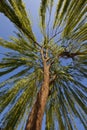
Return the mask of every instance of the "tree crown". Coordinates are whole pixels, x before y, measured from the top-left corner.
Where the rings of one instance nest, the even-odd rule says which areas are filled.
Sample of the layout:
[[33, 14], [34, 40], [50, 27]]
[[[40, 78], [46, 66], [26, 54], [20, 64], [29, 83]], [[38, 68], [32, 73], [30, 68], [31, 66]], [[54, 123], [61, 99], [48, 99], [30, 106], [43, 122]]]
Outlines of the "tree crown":
[[[19, 125], [19, 122], [23, 122], [25, 125], [25, 120], [27, 113], [31, 110], [32, 106], [35, 101], [37, 93], [39, 90], [43, 81], [43, 60], [45, 60], [50, 67], [50, 92], [45, 112], [46, 116], [46, 130], [55, 129], [55, 124], [58, 120], [60, 130], [64, 129], [64, 127], [70, 129], [77, 129], [73, 117], [74, 116], [78, 117], [82, 123], [85, 129], [86, 129], [87, 118], [86, 113], [87, 115], [87, 100], [86, 96], [87, 92], [87, 88], [85, 84], [81, 80], [87, 78], [87, 22], [86, 12], [87, 10], [86, 4], [87, 4], [86, 0], [60, 0], [56, 1], [52, 0], [41, 0], [39, 16], [40, 16], [40, 30], [43, 37], [41, 43], [38, 42], [36, 37], [32, 29], [31, 21], [26, 11], [25, 6], [22, 0], [0, 0], [0, 12], [12, 21], [18, 30], [15, 37], [12, 36], [9, 41], [0, 38], [0, 46], [9, 49], [3, 54], [3, 58], [0, 61], [0, 77], [4, 76], [9, 74], [9, 78], [0, 83], [0, 112], [2, 113], [6, 112], [6, 115], [1, 117], [2, 125], [5, 123], [7, 129], [10, 129], [10, 125], [13, 129], [17, 129]], [[53, 15], [54, 6], [56, 2], [56, 7], [55, 12]], [[24, 128], [22, 125], [20, 129]]]

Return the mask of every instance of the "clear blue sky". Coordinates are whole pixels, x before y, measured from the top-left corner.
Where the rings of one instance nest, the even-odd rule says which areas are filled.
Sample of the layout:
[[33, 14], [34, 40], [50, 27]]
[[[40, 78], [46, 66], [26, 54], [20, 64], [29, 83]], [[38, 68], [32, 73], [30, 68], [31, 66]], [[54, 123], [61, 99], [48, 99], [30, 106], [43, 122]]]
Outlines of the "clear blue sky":
[[[33, 30], [37, 37], [38, 41], [42, 40], [41, 39], [40, 31], [38, 27], [39, 25], [39, 17], [38, 12], [39, 14], [39, 8], [38, 8], [40, 4], [40, 0], [24, 0], [25, 4], [26, 2], [27, 9], [29, 13], [29, 17], [30, 15], [31, 19], [33, 21], [32, 25], [33, 23]], [[13, 24], [13, 23], [10, 22], [9, 19], [8, 19], [2, 14], [0, 14], [0, 37], [2, 37], [7, 40], [8, 39], [10, 38], [8, 37], [14, 35], [15, 36], [14, 30], [15, 31], [17, 31]], [[83, 126], [82, 125], [78, 119], [75, 119], [76, 123], [77, 121], [78, 130], [84, 130]], [[0, 52], [6, 51], [4, 49], [2, 50], [1, 46], [0, 48]], [[44, 124], [43, 122], [43, 126], [42, 130], [44, 130]]]

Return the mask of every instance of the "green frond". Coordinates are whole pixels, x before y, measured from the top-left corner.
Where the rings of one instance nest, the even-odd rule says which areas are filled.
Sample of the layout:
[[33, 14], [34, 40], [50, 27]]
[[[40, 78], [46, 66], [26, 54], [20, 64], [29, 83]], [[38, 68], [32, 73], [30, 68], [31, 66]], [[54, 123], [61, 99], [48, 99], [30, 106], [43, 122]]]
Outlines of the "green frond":
[[[66, 81], [66, 85], [64, 82], [63, 85], [61, 81], [62, 86], [60, 87], [63, 87], [64, 90], [63, 95], [68, 97], [66, 98], [68, 102], [69, 100], [68, 100], [71, 95], [71, 99], [74, 101], [72, 101], [75, 105], [76, 103], [76, 106], [72, 106], [75, 107], [77, 106], [78, 108], [78, 104], [80, 106], [82, 110], [81, 109], [81, 113], [83, 110], [85, 114], [86, 113], [86, 109], [87, 109], [85, 102], [86, 102], [86, 95], [82, 94], [80, 89], [79, 88], [79, 83], [78, 82], [71, 87], [71, 84], [75, 82], [73, 80], [70, 84], [68, 81], [68, 84], [66, 80], [65, 83]], [[83, 113], [84, 119], [83, 123], [84, 121], [85, 123], [85, 127], [86, 125], [86, 117]], [[71, 103], [69, 101], [70, 104], [70, 106], [73, 112], [75, 111], [73, 110], [77, 108], [72, 108], [72, 107]], [[83, 119], [83, 117], [79, 117], [81, 118], [82, 121]], [[80, 84], [81, 86], [82, 89], [82, 84]], [[86, 91], [87, 91], [87, 90], [85, 87]], [[75, 114], [76, 116], [76, 111]], [[78, 88], [77, 86], [78, 84]], [[78, 110], [77, 111], [78, 113]]]
[[58, 24], [61, 24], [62, 20], [63, 22], [64, 16], [66, 13], [69, 6], [70, 0], [61, 0], [63, 1], [59, 0], [58, 1], [58, 3], [56, 9], [56, 13], [54, 21], [54, 27], [58, 26]]
[[42, 28], [44, 29], [46, 25], [45, 26], [46, 22], [45, 24], [46, 20], [45, 22], [46, 16], [46, 10], [48, 5], [48, 1], [50, 0], [42, 0], [41, 3], [40, 7], [40, 11], [41, 23]]
[[[28, 106], [29, 104], [31, 108], [32, 103], [34, 103], [36, 93], [36, 89], [34, 81], [31, 83], [28, 78], [28, 82], [27, 82], [23, 85], [21, 82], [20, 86], [22, 86], [20, 87], [25, 86], [25, 88], [23, 92], [23, 93], [20, 94], [19, 99], [15, 102], [17, 103], [13, 104], [14, 100], [13, 98], [13, 101], [10, 103], [14, 105], [14, 108], [13, 106], [11, 110], [10, 108], [10, 113], [7, 114], [5, 118], [5, 121], [6, 119], [8, 123], [7, 124], [5, 128], [6, 129], [14, 129], [15, 127], [15, 125], [18, 121], [19, 123], [19, 121], [23, 115], [26, 109], [27, 103], [29, 103]], [[23, 90], [23, 88], [20, 89]]]
[[74, 116], [75, 114], [77, 118], [78, 117], [82, 123], [83, 123], [85, 128], [86, 128], [86, 124], [84, 122], [83, 118], [80, 116], [78, 110], [79, 112], [78, 107], [76, 110], [76, 106], [77, 102], [76, 104], [74, 97], [73, 99], [73, 96], [71, 92], [70, 93], [68, 96], [67, 88], [63, 88], [65, 89], [65, 92], [67, 100], [69, 103], [74, 114]]
[[[3, 58], [1, 62], [0, 63], [0, 69], [2, 69], [1, 73], [0, 71], [0, 76], [4, 75], [11, 72], [19, 67], [24, 66], [26, 66], [27, 68], [27, 66], [31, 68], [32, 68], [32, 63], [27, 60], [23, 58], [18, 56], [19, 57], [13, 58]], [[28, 64], [28, 62], [29, 62], [29, 63]]]
[[16, 97], [16, 96], [19, 91], [24, 89], [28, 83], [28, 79], [23, 79], [19, 81], [18, 81], [15, 86], [10, 89], [6, 94], [2, 95], [2, 97], [0, 103], [1, 101], [0, 109], [1, 107], [0, 111], [3, 111], [5, 107], [6, 106], [10, 103], [13, 98]]
[[[62, 117], [61, 108], [61, 104], [59, 102], [59, 98], [58, 94], [59, 96], [59, 91], [57, 87], [57, 85], [58, 84], [54, 83], [51, 90], [51, 96], [48, 98], [52, 98], [50, 99], [50, 103], [48, 104], [52, 104], [53, 108], [53, 112], [55, 116], [56, 123], [58, 123], [58, 126], [60, 130], [63, 130], [64, 128], [64, 123]], [[54, 84], [55, 84], [55, 85], [54, 86]], [[52, 91], [52, 89], [53, 89], [53, 90]], [[56, 100], [55, 101], [55, 99], [56, 99]], [[51, 107], [51, 106], [50, 105], [50, 107]]]
[[73, 35], [73, 39], [78, 39], [79, 42], [84, 40], [82, 40], [85, 36], [86, 38], [85, 40], [84, 38], [85, 42], [87, 39], [87, 28], [87, 24], [82, 24], [84, 25], [80, 27], [79, 31], [78, 31]]
[[62, 118], [61, 111], [60, 113], [60, 109], [59, 106], [58, 108], [56, 104], [55, 111], [56, 117], [58, 121], [59, 129], [62, 130], [64, 129], [64, 124]]
[[[86, 101], [86, 96], [84, 97], [83, 93], [82, 95], [80, 90], [78, 85], [78, 89], [79, 91], [77, 92], [76, 92], [77, 90], [76, 90], [78, 82], [76, 85], [74, 83], [73, 88], [71, 86], [72, 85], [68, 82], [67, 84], [67, 81], [60, 81], [59, 77], [58, 78], [59, 81], [57, 82], [58, 81], [54, 82], [57, 84], [55, 84], [53, 93], [51, 95], [51, 99], [53, 98], [53, 94], [56, 89], [56, 92], [57, 94], [53, 101], [54, 110], [56, 110], [52, 113], [55, 113], [56, 116], [58, 121], [60, 130], [64, 129], [68, 129], [67, 128], [71, 130], [73, 130], [73, 127], [77, 130], [77, 126], [74, 120], [74, 116], [76, 115], [79, 119], [80, 117], [81, 122], [83, 123], [85, 128], [86, 128], [86, 112], [85, 114], [87, 107], [86, 109], [86, 106], [84, 110], [84, 105], [86, 104], [83, 104], [83, 108], [80, 103], [81, 103], [81, 99], [82, 100], [83, 100], [82, 102], [84, 102], [85, 103], [84, 100]], [[73, 95], [73, 91], [74, 91], [74, 92], [79, 94], [77, 95], [82, 98], [82, 99], [79, 98], [79, 100], [76, 99], [78, 99], [75, 95]], [[78, 114], [79, 110], [78, 110], [79, 108], [76, 109], [76, 107], [80, 107], [79, 106], [81, 107], [80, 111], [82, 114], [82, 118], [80, 114]], [[71, 88], [72, 89], [74, 89], [73, 90], [72, 92]], [[80, 95], [79, 93], [80, 92]], [[48, 103], [49, 105], [49, 102]]]
[[0, 76], [4, 75], [11, 72], [12, 71], [18, 68], [19, 67], [24, 66], [32, 68], [32, 64], [35, 64], [35, 66], [40, 66], [39, 65], [38, 63], [38, 65], [36, 64], [36, 60], [39, 58], [37, 54], [38, 52], [36, 48], [35, 48], [26, 41], [25, 39], [21, 38], [17, 39], [19, 38], [11, 38], [12, 41], [6, 41], [2, 39], [0, 39], [0, 44], [1, 46], [11, 50], [11, 52], [9, 52], [9, 50], [5, 53], [3, 58], [1, 59], [0, 64], [0, 69], [2, 69], [1, 73], [0, 71]]
[[23, 55], [29, 56], [29, 54], [32, 55], [30, 54], [38, 51], [37, 48], [36, 48], [32, 45], [30, 44], [32, 43], [28, 43], [30, 42], [26, 40], [28, 39], [26, 39], [21, 36], [17, 38], [15, 37], [11, 37], [10, 39], [12, 40], [8, 41], [5, 40], [1, 39], [0, 40], [0, 46], [4, 47], [11, 50], [15, 51]]
[[35, 40], [35, 37], [32, 31], [31, 24], [30, 20], [26, 12], [25, 7], [22, 1], [23, 0], [17, 0], [19, 1], [13, 0], [8, 0], [10, 1], [4, 0], [2, 0], [0, 3], [0, 12], [2, 13], [7, 17], [15, 24], [19, 31], [25, 34], [26, 37], [27, 35], [27, 37], [32, 44]]
[[7, 89], [8, 88], [5, 89], [6, 84], [8, 87], [8, 85], [16, 82], [21, 78], [22, 78], [27, 75], [29, 74], [29, 72], [30, 68], [28, 67], [29, 68], [25, 68], [21, 70], [21, 71], [16, 74], [13, 75], [9, 77], [10, 78], [6, 80], [1, 82], [0, 85], [0, 89], [2, 90], [1, 92], [0, 93], [2, 96], [2, 92], [3, 91], [4, 92], [5, 91], [6, 93]]
[[[12, 87], [12, 81], [11, 80], [11, 85], [9, 81], [9, 79], [6, 83], [5, 81], [5, 84], [9, 83], [10, 86], [9, 89], [6, 90], [4, 94], [2, 89], [3, 96], [1, 93], [0, 102], [0, 112], [4, 113], [3, 112], [3, 110], [6, 109], [6, 105], [8, 109], [9, 107], [9, 113], [7, 113], [5, 117], [2, 118], [3, 122], [4, 123], [8, 123], [4, 125], [6, 125], [5, 129], [15, 129], [19, 124], [25, 112], [26, 108], [31, 109], [32, 105], [32, 103], [34, 103], [36, 99], [37, 91], [38, 93], [38, 89], [39, 85], [37, 88], [37, 86], [42, 79], [40, 78], [42, 78], [41, 74], [41, 70], [40, 69], [36, 70], [37, 71], [31, 73], [30, 75], [23, 78], [23, 76], [20, 80], [18, 79]], [[2, 85], [4, 85], [3, 82]], [[6, 122], [3, 121], [5, 120]], [[11, 77], [10, 79], [12, 79]], [[39, 78], [39, 82], [38, 80]]]
[[46, 114], [46, 125], [45, 130], [50, 130], [55, 129], [55, 125], [53, 124], [55, 124], [54, 115], [54, 109], [53, 111], [54, 108], [52, 104], [50, 104], [48, 109], [47, 107]]
[[77, 26], [82, 19], [82, 17], [87, 17], [85, 16], [87, 8], [85, 5], [86, 5], [86, 1], [85, 0], [81, 1], [75, 1], [75, 2], [74, 4], [74, 0], [71, 2], [71, 4], [67, 12], [66, 16], [67, 16], [65, 21], [66, 25], [64, 31], [63, 32], [63, 36], [68, 36], [72, 34], [70, 33], [73, 33], [74, 28]]
[[59, 0], [56, 8], [56, 13], [54, 21], [54, 28], [56, 24], [60, 13], [59, 13], [61, 9], [62, 5], [62, 4], [64, 0], [60, 1], [62, 0]]

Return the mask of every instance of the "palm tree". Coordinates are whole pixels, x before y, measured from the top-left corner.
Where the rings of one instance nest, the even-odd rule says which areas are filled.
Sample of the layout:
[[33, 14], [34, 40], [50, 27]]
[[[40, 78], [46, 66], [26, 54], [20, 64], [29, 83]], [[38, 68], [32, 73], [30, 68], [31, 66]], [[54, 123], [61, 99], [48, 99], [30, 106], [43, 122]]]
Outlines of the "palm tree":
[[[15, 37], [13, 37], [9, 40], [5, 40], [0, 37], [0, 46], [7, 48], [0, 61], [0, 77], [4, 76], [5, 80], [0, 83], [0, 111], [1, 115], [0, 122], [1, 129], [8, 130], [41, 130], [43, 115], [45, 118], [45, 130], [54, 130], [58, 127], [57, 129], [62, 130], [73, 130], [78, 129], [75, 121], [75, 118], [79, 119], [85, 130], [87, 127], [87, 90], [86, 83], [83, 82], [87, 77], [87, 18], [86, 14], [87, 8], [86, 6], [87, 2], [86, 0], [56, 0], [58, 1], [50, 0], [41, 0], [40, 9], [40, 28], [42, 37], [42, 41], [38, 43], [38, 41], [34, 34], [29, 16], [26, 11], [25, 6], [22, 0], [0, 0], [0, 12], [12, 21], [18, 30]], [[54, 14], [53, 14], [55, 7], [56, 4], [56, 9]], [[6, 74], [8, 77], [6, 80]]]

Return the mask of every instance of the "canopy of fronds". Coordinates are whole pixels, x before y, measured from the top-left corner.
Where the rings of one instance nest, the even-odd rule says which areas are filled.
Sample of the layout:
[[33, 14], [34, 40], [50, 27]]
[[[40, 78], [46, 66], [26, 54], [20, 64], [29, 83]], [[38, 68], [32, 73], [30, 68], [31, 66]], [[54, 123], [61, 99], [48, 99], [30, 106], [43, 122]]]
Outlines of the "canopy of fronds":
[[50, 71], [50, 80], [55, 76], [57, 77], [50, 86], [50, 92], [48, 100], [45, 111], [45, 117], [46, 123], [45, 130], [54, 130], [58, 125], [59, 130], [73, 130], [78, 129], [75, 120], [75, 118], [79, 120], [82, 124], [85, 130], [87, 129], [87, 83], [84, 83], [83, 80], [87, 80], [87, 12], [87, 0], [41, 0], [40, 5], [39, 19], [41, 32], [43, 36], [42, 42], [40, 43], [35, 39], [37, 39], [32, 30], [31, 20], [30, 20], [29, 16], [26, 11], [25, 6], [22, 0], [0, 0], [0, 12], [4, 14], [15, 26], [18, 30], [16, 37], [11, 37], [9, 41], [0, 38], [0, 46], [7, 49], [2, 55], [0, 52], [0, 78], [4, 78], [4, 82], [0, 80], [0, 127], [6, 130], [24, 130], [28, 114], [30, 112], [33, 105], [36, 99], [36, 96], [40, 88], [43, 81], [43, 65], [42, 58], [40, 53], [42, 48], [44, 49], [44, 55], [47, 54], [49, 58], [48, 60], [48, 64], [51, 64]]

